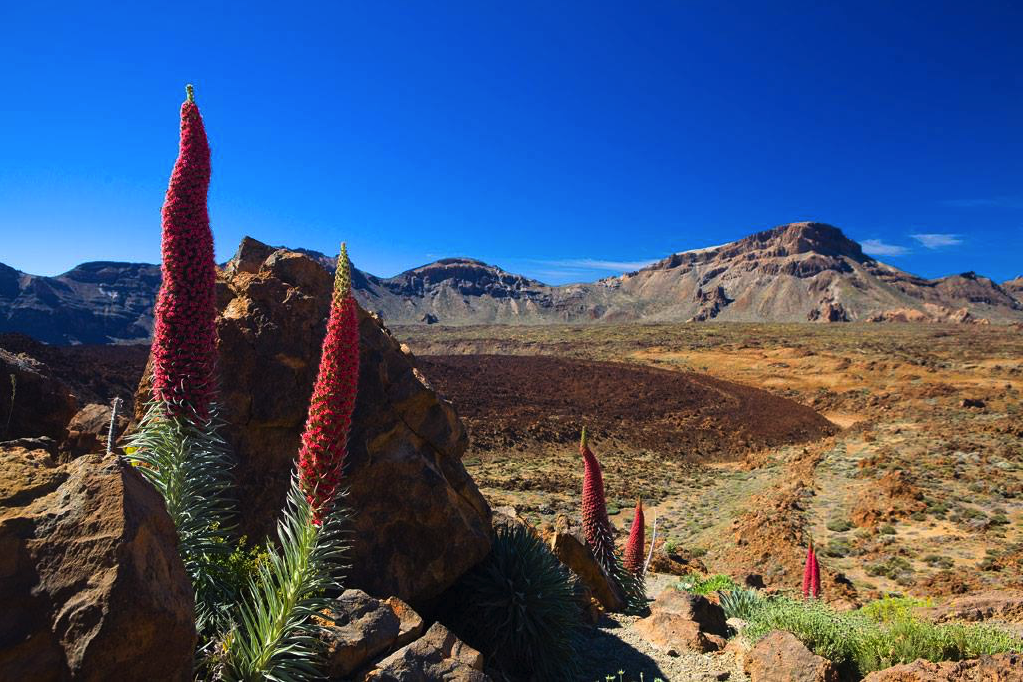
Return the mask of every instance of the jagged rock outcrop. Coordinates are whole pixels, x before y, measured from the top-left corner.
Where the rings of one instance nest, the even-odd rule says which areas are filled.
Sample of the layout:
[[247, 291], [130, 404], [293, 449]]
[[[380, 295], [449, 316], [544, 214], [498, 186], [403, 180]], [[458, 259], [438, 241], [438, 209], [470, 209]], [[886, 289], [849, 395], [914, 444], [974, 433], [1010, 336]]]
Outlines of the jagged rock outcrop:
[[1023, 275], [1014, 279], [1002, 283], [1002, 289], [1020, 303], [1023, 304]]
[[[89, 404], [77, 412], [67, 426], [68, 435], [61, 445], [61, 460], [65, 461], [85, 454], [105, 452], [111, 423], [112, 409], [111, 405]], [[129, 420], [122, 406], [118, 411], [114, 424], [113, 436], [115, 443], [127, 427]]]
[[92, 680], [190, 680], [195, 641], [193, 592], [177, 550], [177, 535], [159, 494], [131, 467], [119, 463], [115, 457], [85, 456], [58, 467], [47, 452], [3, 445], [0, 454], [0, 679], [37, 681]]
[[[435, 597], [489, 552], [491, 532], [490, 509], [460, 461], [468, 438], [452, 406], [439, 398], [416, 368], [411, 354], [404, 350], [375, 317], [359, 309], [360, 377], [345, 474], [350, 493], [346, 504], [359, 512], [353, 517], [352, 567], [345, 587], [357, 587], [375, 596], [395, 595], [414, 604]], [[225, 434], [239, 459], [236, 473], [241, 531], [255, 539], [272, 531], [292, 473], [317, 369], [330, 299], [331, 278], [320, 264], [302, 253], [272, 249], [249, 238], [218, 279], [218, 363], [224, 381], [220, 398], [228, 425]], [[140, 386], [136, 404], [138, 410], [149, 390], [147, 375]]]

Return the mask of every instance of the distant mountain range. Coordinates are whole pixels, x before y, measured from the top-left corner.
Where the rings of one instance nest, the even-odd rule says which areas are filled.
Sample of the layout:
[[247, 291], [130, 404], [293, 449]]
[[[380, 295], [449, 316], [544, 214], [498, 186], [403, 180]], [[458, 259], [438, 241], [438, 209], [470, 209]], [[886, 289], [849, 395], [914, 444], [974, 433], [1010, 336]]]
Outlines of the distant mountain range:
[[[525, 324], [645, 321], [722, 321], [839, 322], [844, 321], [1023, 322], [1023, 276], [1000, 284], [972, 272], [931, 280], [918, 277], [869, 257], [837, 228], [823, 223], [804, 222], [779, 226], [728, 244], [677, 253], [643, 269], [591, 283], [551, 286], [470, 258], [446, 258], [385, 279], [356, 270], [353, 284], [358, 302], [392, 324]], [[31, 276], [0, 263], [0, 331], [19, 331], [51, 344], [145, 342], [152, 332], [152, 310], [160, 280], [159, 265], [93, 261], [56, 277]], [[336, 258], [313, 251], [295, 248], [332, 271]], [[247, 237], [239, 249], [272, 252], [272, 248]]]

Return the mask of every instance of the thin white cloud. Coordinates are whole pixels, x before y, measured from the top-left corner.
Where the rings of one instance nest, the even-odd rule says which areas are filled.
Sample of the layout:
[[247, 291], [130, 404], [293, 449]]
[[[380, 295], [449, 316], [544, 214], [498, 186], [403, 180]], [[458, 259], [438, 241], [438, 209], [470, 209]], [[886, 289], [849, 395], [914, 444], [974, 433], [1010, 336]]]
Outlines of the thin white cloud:
[[900, 256], [910, 253], [910, 249], [906, 247], [887, 243], [879, 239], [867, 239], [860, 242], [864, 252], [871, 255], [886, 256]]
[[567, 259], [552, 261], [539, 261], [546, 265], [573, 270], [601, 270], [619, 272], [627, 272], [634, 271], [655, 263], [659, 259], [654, 259], [638, 261], [621, 261], [594, 259]]
[[994, 197], [990, 198], [956, 199], [942, 201], [942, 205], [959, 208], [1023, 208], [1023, 198], [1015, 197]]
[[918, 233], [909, 235], [912, 238], [928, 249], [936, 250], [941, 248], [959, 245], [963, 243], [960, 235], [948, 233]]

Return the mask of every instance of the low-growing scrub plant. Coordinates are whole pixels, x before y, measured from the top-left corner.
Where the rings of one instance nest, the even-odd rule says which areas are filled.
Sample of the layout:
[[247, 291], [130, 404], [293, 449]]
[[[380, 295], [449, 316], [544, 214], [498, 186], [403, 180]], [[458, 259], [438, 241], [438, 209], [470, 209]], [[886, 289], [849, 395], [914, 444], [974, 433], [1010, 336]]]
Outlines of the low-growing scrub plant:
[[699, 595], [706, 595], [715, 592], [732, 591], [741, 587], [729, 576], [722, 574], [717, 574], [706, 577], [703, 577], [696, 574], [689, 574], [681, 577], [675, 585], [675, 589]]
[[509, 676], [545, 680], [578, 679], [578, 645], [581, 620], [580, 603], [573, 578], [545, 544], [523, 525], [498, 528], [490, 555], [461, 580], [452, 604], [447, 605], [444, 619], [467, 643], [485, 653], [493, 664]]
[[832, 519], [827, 524], [827, 529], [836, 532], [845, 532], [849, 530], [853, 527], [852, 523], [847, 519], [841, 518], [843, 519]]
[[748, 624], [741, 634], [753, 643], [774, 630], [784, 630], [792, 633], [815, 653], [829, 659], [849, 674], [862, 676], [874, 671], [921, 658], [933, 662], [963, 660], [981, 655], [1005, 652], [1023, 652], [1023, 640], [1005, 631], [985, 625], [935, 624], [913, 618], [912, 611], [918, 600], [892, 599], [878, 606], [871, 604], [857, 611], [839, 613], [819, 600], [800, 601], [784, 597], [772, 597], [763, 600], [747, 619]]

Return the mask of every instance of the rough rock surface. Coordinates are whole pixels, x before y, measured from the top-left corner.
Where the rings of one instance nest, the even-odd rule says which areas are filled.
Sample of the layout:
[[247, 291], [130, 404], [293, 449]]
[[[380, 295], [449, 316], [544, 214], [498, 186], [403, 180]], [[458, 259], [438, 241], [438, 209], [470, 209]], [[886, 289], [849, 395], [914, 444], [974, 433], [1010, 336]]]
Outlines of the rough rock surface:
[[[359, 309], [360, 377], [345, 473], [350, 492], [346, 505], [359, 511], [353, 518], [352, 568], [346, 585], [380, 597], [394, 595], [413, 604], [435, 597], [489, 552], [491, 532], [490, 509], [460, 461], [468, 439], [455, 410], [432, 390], [408, 354], [375, 317]], [[227, 438], [239, 459], [236, 475], [240, 501], [242, 532], [259, 538], [273, 530], [289, 484], [316, 374], [333, 283], [323, 266], [304, 254], [277, 250], [247, 238], [218, 279], [219, 369], [225, 380], [221, 395]], [[136, 397], [136, 417], [149, 389], [148, 371]]]
[[0, 605], [0, 679], [7, 680], [190, 680], [195, 641], [193, 592], [176, 549], [176, 534], [158, 493], [136, 472], [111, 458], [88, 455], [58, 467], [46, 451], [13, 448], [0, 451]]
[[904, 664], [871, 673], [864, 678], [864, 682], [1023, 682], [1023, 654], [1005, 654], [983, 656], [978, 659], [956, 662], [931, 663], [921, 659], [909, 664]]
[[744, 667], [752, 682], [837, 682], [838, 678], [836, 669], [830, 661], [809, 651], [793, 634], [783, 631], [773, 631], [758, 642], [746, 656]]
[[670, 587], [660, 593], [650, 608], [650, 615], [638, 621], [635, 626], [639, 634], [656, 646], [668, 651], [678, 653], [685, 650], [704, 652], [719, 650], [724, 647], [727, 630], [724, 613], [720, 606], [709, 601], [703, 596], [690, 594]]
[[331, 612], [325, 616], [326, 625], [322, 636], [325, 642], [327, 666], [324, 671], [331, 678], [347, 677], [364, 666], [374, 657], [408, 643], [422, 633], [422, 619], [403, 602], [394, 598], [386, 602], [375, 599], [360, 590], [348, 589], [333, 603]]
[[622, 611], [625, 607], [624, 595], [609, 582], [606, 574], [587, 546], [583, 538], [581, 529], [571, 527], [567, 518], [562, 516], [557, 519], [554, 527], [546, 530], [545, 540], [556, 557], [575, 574], [598, 601], [605, 610], [613, 612]]
[[[78, 411], [67, 426], [68, 435], [61, 447], [61, 459], [65, 461], [85, 454], [105, 452], [111, 417], [112, 409], [111, 405], [89, 404]], [[119, 408], [118, 415], [114, 427], [114, 435], [115, 443], [128, 425], [129, 420], [123, 408]]]
[[877, 480], [876, 484], [870, 487], [869, 492], [861, 497], [852, 510], [851, 521], [855, 526], [872, 528], [880, 522], [895, 520], [926, 509], [926, 504], [923, 500], [924, 496], [910, 473], [902, 470], [893, 470], [887, 472]]
[[488, 682], [491, 678], [482, 672], [484, 658], [479, 652], [465, 644], [440, 623], [435, 623], [422, 637], [380, 661], [366, 674], [365, 679], [380, 682], [431, 682], [435, 680], [443, 680], [453, 682]]
[[23, 353], [13, 353], [0, 347], [0, 441], [26, 437], [48, 436], [59, 441], [65, 437], [68, 423], [77, 411], [76, 398], [62, 381], [56, 379], [45, 364]]

